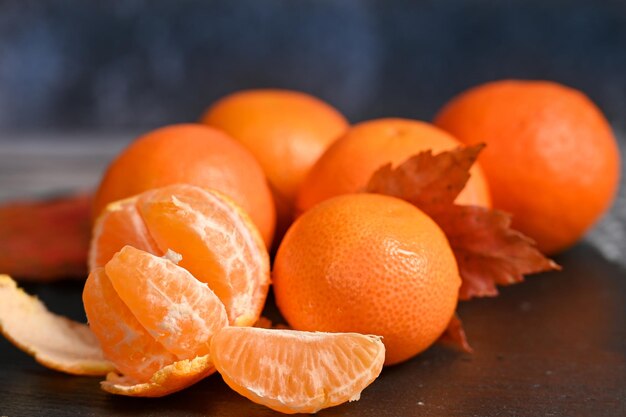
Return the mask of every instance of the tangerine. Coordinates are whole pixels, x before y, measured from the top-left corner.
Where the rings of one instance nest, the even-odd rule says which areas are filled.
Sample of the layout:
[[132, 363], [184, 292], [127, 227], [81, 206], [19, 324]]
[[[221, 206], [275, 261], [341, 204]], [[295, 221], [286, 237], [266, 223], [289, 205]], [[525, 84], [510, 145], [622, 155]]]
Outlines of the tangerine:
[[575, 244], [610, 206], [615, 196], [619, 181], [620, 163], [619, 150], [609, 124], [597, 106], [581, 92], [553, 82], [504, 80], [489, 83], [472, 88], [449, 101], [441, 110], [434, 123], [468, 145], [486, 141], [487, 146], [479, 159], [487, 177], [492, 194], [494, 207], [513, 213], [513, 227], [536, 240], [539, 249], [548, 254], [557, 253]]
[[89, 253], [90, 270], [105, 266], [117, 252], [127, 244], [160, 257], [170, 249], [182, 256], [178, 264], [189, 271], [196, 279], [208, 284], [224, 304], [232, 325], [252, 325], [258, 320], [267, 295], [269, 284], [269, 256], [260, 236], [247, 214], [226, 196], [214, 190], [209, 190], [186, 184], [177, 184], [147, 191], [132, 198], [110, 204], [96, 221]]
[[348, 194], [324, 201], [303, 214], [287, 232], [278, 250], [274, 264], [273, 281], [276, 303], [283, 316], [294, 329], [311, 331], [350, 332], [381, 335], [387, 350], [385, 365], [395, 364], [406, 360], [427, 348], [444, 332], [455, 310], [461, 281], [454, 255], [444, 234], [433, 220], [414, 206], [397, 198], [375, 194]]

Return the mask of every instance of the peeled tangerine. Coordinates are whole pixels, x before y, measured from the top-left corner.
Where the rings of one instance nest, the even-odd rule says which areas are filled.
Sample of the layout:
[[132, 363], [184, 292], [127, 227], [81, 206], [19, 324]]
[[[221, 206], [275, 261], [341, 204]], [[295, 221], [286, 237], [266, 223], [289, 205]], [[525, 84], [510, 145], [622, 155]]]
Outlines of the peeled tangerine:
[[227, 197], [216, 191], [185, 184], [178, 184], [148, 191], [129, 199], [110, 204], [96, 221], [89, 253], [89, 270], [104, 266], [124, 246], [129, 245], [157, 256], [162, 256], [169, 250], [181, 255], [178, 265], [212, 289], [224, 305], [231, 325], [253, 325], [259, 317], [267, 295], [269, 284], [269, 257], [261, 236], [247, 214]]
[[259, 317], [269, 288], [269, 258], [263, 241], [248, 215], [221, 193], [190, 185], [178, 184], [148, 191], [132, 198], [109, 205], [96, 222], [89, 254], [90, 274], [85, 286], [83, 300], [91, 328], [100, 341], [105, 356], [114, 363], [124, 376], [109, 375], [102, 387], [108, 391], [125, 395], [158, 396], [181, 389], [215, 371], [208, 356], [211, 339], [217, 330], [228, 325], [252, 325]]

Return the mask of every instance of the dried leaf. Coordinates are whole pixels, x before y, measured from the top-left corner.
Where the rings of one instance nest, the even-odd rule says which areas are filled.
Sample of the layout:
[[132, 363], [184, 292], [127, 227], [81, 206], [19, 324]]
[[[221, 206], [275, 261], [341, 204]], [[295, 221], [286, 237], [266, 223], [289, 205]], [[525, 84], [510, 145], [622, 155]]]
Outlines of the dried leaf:
[[541, 254], [536, 248], [532, 239], [511, 228], [511, 214], [481, 207], [452, 205], [448, 209], [436, 212], [433, 217], [447, 236], [455, 255], [462, 279], [459, 298], [465, 300], [475, 297], [494, 296], [498, 294], [496, 285], [509, 285], [523, 281], [524, 275], [544, 271], [561, 269], [558, 265]]
[[24, 280], [41, 281], [49, 281], [62, 278], [85, 277], [87, 272], [86, 264], [91, 224], [91, 196], [84, 194], [79, 194], [47, 200], [12, 202], [0, 206], [0, 273], [6, 273]]
[[485, 145], [482, 144], [433, 155], [431, 150], [414, 155], [396, 168], [392, 168], [391, 164], [387, 164], [378, 169], [372, 176], [366, 188], [367, 192], [383, 194], [398, 197], [415, 205], [426, 212], [451, 205], [463, 189], [470, 177], [469, 170]]
[[497, 296], [496, 284], [506, 285], [522, 281], [524, 274], [559, 269], [558, 265], [545, 257], [535, 248], [533, 240], [510, 228], [510, 216], [502, 212], [479, 207], [455, 205], [454, 201], [469, 179], [469, 170], [483, 148], [483, 144], [432, 155], [431, 151], [423, 152], [412, 157], [396, 168], [386, 165], [375, 172], [367, 186], [366, 191], [394, 196], [410, 202], [426, 213], [439, 225], [446, 235], [457, 260], [462, 283], [459, 298], [464, 300], [477, 296]]
[[115, 369], [104, 357], [98, 341], [86, 324], [82, 324], [54, 314], [48, 311], [44, 305], [35, 297], [30, 296], [21, 290], [9, 276], [0, 275], [0, 332], [10, 341], [19, 348], [32, 356], [40, 363], [49, 368], [66, 373], [80, 375], [105, 375]]
[[448, 326], [443, 334], [438, 341], [443, 344], [453, 347], [463, 352], [470, 353], [474, 352], [469, 344], [464, 330], [461, 322], [457, 314], [454, 314]]

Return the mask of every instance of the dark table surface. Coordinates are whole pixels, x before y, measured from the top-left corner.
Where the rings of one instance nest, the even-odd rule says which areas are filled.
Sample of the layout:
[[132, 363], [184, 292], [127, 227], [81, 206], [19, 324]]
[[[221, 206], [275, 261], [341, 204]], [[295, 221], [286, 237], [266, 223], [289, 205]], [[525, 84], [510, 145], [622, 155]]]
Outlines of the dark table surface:
[[[626, 269], [602, 256], [592, 245], [584, 242], [555, 259], [563, 266], [563, 272], [529, 276], [525, 283], [502, 289], [500, 297], [462, 302], [459, 311], [475, 354], [462, 354], [437, 345], [402, 365], [384, 369], [382, 375], [362, 393], [360, 401], [321, 411], [320, 416], [604, 416], [626, 416]], [[98, 378], [75, 377], [54, 372], [39, 365], [31, 358], [0, 337], [0, 416], [157, 416], [268, 416], [277, 414], [240, 396], [226, 386], [217, 374], [182, 392], [160, 399], [139, 399], [112, 396], [99, 389]], [[57, 151], [35, 160], [31, 151], [4, 147], [0, 157], [4, 170], [0, 169], [3, 198], [55, 188], [73, 178], [72, 186], [88, 186], [99, 174], [99, 170], [122, 143], [116, 142], [95, 156], [86, 158], [69, 153], [62, 145]], [[81, 300], [82, 282], [66, 281], [54, 284], [25, 284], [26, 291], [39, 296], [54, 312], [67, 315], [76, 320], [84, 320]], [[270, 298], [266, 314], [275, 320], [277, 313]], [[75, 175], [62, 174], [68, 170]]]

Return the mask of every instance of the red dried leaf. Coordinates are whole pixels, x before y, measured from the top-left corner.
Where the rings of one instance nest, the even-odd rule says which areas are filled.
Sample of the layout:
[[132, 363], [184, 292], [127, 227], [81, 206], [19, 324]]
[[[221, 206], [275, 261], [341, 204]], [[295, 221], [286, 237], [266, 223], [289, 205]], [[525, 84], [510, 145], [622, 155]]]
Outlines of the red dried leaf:
[[469, 344], [464, 330], [461, 322], [457, 314], [454, 314], [443, 335], [439, 338], [438, 342], [452, 347], [466, 353], [472, 353], [473, 351], [472, 347]]
[[511, 215], [497, 210], [492, 210], [482, 207], [452, 205], [446, 209], [432, 214], [435, 220], [445, 233], [455, 254], [462, 281], [458, 298], [465, 300], [475, 297], [494, 296], [498, 294], [496, 285], [508, 285], [523, 281], [523, 275], [561, 268], [556, 263], [542, 255], [536, 248], [532, 239], [511, 228]]
[[543, 256], [536, 248], [533, 241], [519, 232], [510, 228], [510, 216], [502, 212], [479, 207], [457, 205], [453, 203], [469, 178], [469, 170], [483, 148], [483, 144], [433, 155], [431, 151], [423, 152], [412, 157], [394, 169], [388, 164], [375, 171], [365, 191], [395, 196], [412, 203], [431, 217], [444, 231], [455, 254], [462, 280], [459, 299], [467, 299], [477, 296], [493, 296], [497, 294], [496, 284], [506, 285], [522, 281], [524, 274], [559, 269], [558, 265]]
[[410, 202], [426, 212], [450, 206], [463, 189], [470, 177], [469, 170], [485, 145], [481, 144], [473, 146], [433, 155], [431, 150], [414, 155], [396, 168], [392, 168], [391, 164], [387, 164], [378, 169], [372, 176], [366, 188], [367, 192], [377, 193], [394, 196]]
[[39, 281], [49, 281], [62, 278], [85, 277], [87, 270], [86, 264], [91, 224], [91, 196], [84, 193], [46, 200], [32, 201], [10, 202], [0, 206], [0, 273], [6, 273], [24, 280]]

